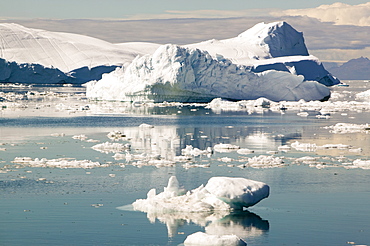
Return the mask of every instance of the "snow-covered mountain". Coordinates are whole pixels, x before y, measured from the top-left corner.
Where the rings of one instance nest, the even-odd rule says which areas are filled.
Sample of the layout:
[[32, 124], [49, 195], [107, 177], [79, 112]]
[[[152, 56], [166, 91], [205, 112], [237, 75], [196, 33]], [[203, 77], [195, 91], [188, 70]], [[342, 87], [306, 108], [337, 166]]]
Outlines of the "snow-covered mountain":
[[263, 97], [273, 100], [316, 100], [328, 97], [331, 93], [327, 87], [340, 82], [327, 72], [317, 58], [309, 55], [302, 34], [285, 22], [275, 22], [270, 24], [260, 23], [234, 38], [223, 40], [212, 40], [184, 46], [155, 44], [151, 43], [133, 43], [113, 44], [98, 39], [75, 34], [59, 33], [27, 28], [16, 24], [0, 24], [0, 67], [0, 81], [7, 82], [52, 83], [75, 83], [79, 84], [92, 80], [96, 80], [87, 84], [87, 95], [92, 98], [116, 100], [148, 100], [161, 101], [166, 100], [187, 102], [200, 101], [208, 101], [216, 97], [227, 98], [233, 100], [252, 99]]

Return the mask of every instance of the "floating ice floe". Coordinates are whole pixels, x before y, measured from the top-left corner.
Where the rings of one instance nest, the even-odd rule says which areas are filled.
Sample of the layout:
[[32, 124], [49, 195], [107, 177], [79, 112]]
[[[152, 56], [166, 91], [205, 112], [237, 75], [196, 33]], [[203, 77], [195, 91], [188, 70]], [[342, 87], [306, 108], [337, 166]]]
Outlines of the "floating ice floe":
[[71, 137], [74, 139], [75, 139], [83, 141], [89, 138], [85, 135], [83, 134], [80, 135], [75, 135]]
[[304, 117], [308, 117], [309, 113], [307, 112], [300, 112], [296, 114], [299, 116]]
[[205, 245], [214, 246], [228, 245], [229, 246], [246, 246], [247, 244], [244, 240], [235, 235], [211, 235], [206, 233], [200, 232], [196, 232], [196, 233], [189, 235], [186, 239], [184, 243], [185, 246]]
[[278, 150], [283, 152], [287, 152], [291, 150], [291, 147], [287, 145], [281, 145], [283, 146], [279, 146], [278, 149]]
[[212, 154], [213, 152], [212, 148], [210, 147], [209, 147], [205, 150], [201, 150], [190, 145], [187, 145], [186, 148], [181, 150], [182, 155], [186, 156], [190, 155], [191, 156], [208, 155]]
[[226, 144], [220, 143], [221, 144], [217, 144], [213, 147], [216, 152], [229, 152], [236, 151], [241, 148], [240, 147], [240, 146], [230, 144]]
[[113, 132], [109, 132], [107, 135], [108, 138], [112, 140], [117, 141], [126, 139], [126, 135], [120, 131], [111, 131]]
[[147, 195], [147, 199], [138, 199], [132, 204], [135, 210], [149, 213], [164, 212], [170, 213], [173, 212], [201, 212], [223, 210], [241, 210], [244, 208], [252, 206], [256, 204], [263, 199], [269, 197], [269, 186], [261, 182], [241, 178], [215, 177], [211, 178], [205, 186], [202, 185], [194, 190], [188, 191], [181, 189], [175, 176], [172, 176], [169, 180], [168, 184], [162, 193], [156, 194], [156, 189], [151, 189]]
[[356, 159], [357, 160], [353, 161], [352, 165], [345, 166], [345, 168], [350, 169], [356, 168], [365, 169], [370, 169], [370, 160], [366, 160]]
[[281, 167], [286, 165], [281, 157], [278, 157], [261, 155], [259, 156], [255, 156], [251, 158], [248, 158], [247, 164], [239, 166], [239, 167], [243, 167], [262, 168], [268, 168]]
[[63, 137], [66, 135], [63, 133], [52, 133], [51, 136], [58, 137]]
[[275, 102], [262, 98], [265, 104], [261, 106], [257, 102], [261, 99], [253, 100], [243, 100], [235, 102], [219, 99], [221, 98], [216, 98], [206, 105], [206, 107], [217, 113], [224, 111], [241, 111], [250, 113], [263, 113], [266, 111], [280, 112], [293, 111], [298, 111], [297, 115], [301, 112], [305, 112], [303, 116], [307, 116], [306, 111], [317, 111], [320, 117], [327, 117], [329, 113], [342, 112], [355, 112], [370, 111], [370, 102], [348, 101], [335, 101], [331, 100], [323, 102], [319, 101], [307, 101], [303, 100], [295, 101], [285, 101]]
[[370, 90], [369, 90], [356, 94], [356, 99], [367, 101], [370, 101]]
[[291, 144], [291, 147], [299, 151], [308, 152], [314, 152], [319, 150], [330, 149], [340, 149], [345, 150], [343, 149], [348, 149], [348, 150], [353, 148], [352, 146], [343, 144], [326, 144], [321, 146], [317, 145], [314, 143], [300, 143], [299, 141], [295, 141], [295, 142]]
[[195, 164], [186, 163], [181, 166], [185, 169], [196, 168], [208, 168], [211, 166], [208, 162], [208, 164], [201, 164], [193, 163]]
[[370, 125], [368, 124], [359, 124], [341, 123], [337, 123], [336, 125], [325, 127], [327, 129], [331, 129], [330, 132], [333, 133], [337, 134], [354, 133], [370, 133]]
[[106, 142], [104, 143], [98, 144], [91, 147], [93, 149], [100, 152], [108, 154], [109, 153], [118, 153], [130, 149], [131, 145], [127, 143], [128, 144], [114, 143]]
[[93, 162], [90, 160], [78, 160], [71, 158], [48, 159], [44, 158], [41, 159], [37, 158], [33, 159], [30, 157], [16, 157], [13, 161], [13, 163], [15, 163], [27, 166], [38, 167], [44, 167], [65, 168], [86, 168], [86, 169], [90, 168], [106, 166], [107, 165], [103, 165], [98, 162]]
[[237, 153], [241, 155], [247, 155], [253, 153], [254, 153], [254, 151], [246, 148], [241, 148], [237, 150]]
[[139, 124], [139, 128], [154, 128], [154, 126], [149, 124], [143, 123], [140, 125]]

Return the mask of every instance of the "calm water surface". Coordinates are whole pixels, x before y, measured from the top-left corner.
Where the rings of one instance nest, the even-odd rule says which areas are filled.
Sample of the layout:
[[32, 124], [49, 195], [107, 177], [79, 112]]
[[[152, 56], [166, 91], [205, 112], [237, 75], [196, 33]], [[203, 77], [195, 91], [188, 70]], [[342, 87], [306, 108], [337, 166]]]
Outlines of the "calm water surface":
[[[370, 160], [370, 133], [333, 134], [326, 128], [339, 122], [361, 124], [369, 123], [370, 115], [369, 111], [332, 113], [330, 118], [322, 119], [315, 117], [317, 112], [309, 112], [309, 117], [300, 117], [295, 111], [283, 113], [266, 110], [262, 113], [234, 112], [215, 112], [210, 109], [192, 106], [178, 107], [135, 108], [130, 111], [119, 111], [116, 104], [99, 106], [106, 110], [91, 114], [93, 105], [84, 113], [72, 111], [90, 103], [72, 95], [83, 90], [78, 88], [62, 88], [66, 93], [71, 93], [67, 98], [26, 100], [16, 101], [29, 105], [25, 108], [18, 107], [9, 111], [3, 108], [0, 119], [0, 245], [181, 245], [189, 234], [201, 231], [213, 234], [236, 234], [252, 246], [267, 245], [370, 245], [370, 169], [348, 168], [355, 159]], [[132, 210], [129, 205], [137, 199], [145, 198], [148, 191], [152, 188], [162, 191], [168, 180], [174, 174], [181, 185], [188, 189], [194, 189], [214, 176], [242, 177], [265, 182], [271, 187], [271, 196], [242, 213], [233, 213], [212, 221], [208, 219], [211, 214], [182, 214], [150, 215]], [[106, 135], [116, 129], [128, 136], [117, 143], [131, 143], [131, 154], [145, 154], [158, 153], [168, 161], [179, 155], [188, 144], [202, 150], [220, 143], [228, 143], [253, 150], [252, 154], [242, 155], [235, 151], [215, 152], [211, 155], [196, 156], [188, 162], [188, 166], [202, 165], [186, 169], [181, 162], [158, 166], [148, 165], [145, 161], [118, 159], [113, 157], [113, 152], [103, 153], [90, 148], [98, 143], [113, 142]], [[18, 157], [45, 158], [49, 159], [68, 158], [98, 162], [105, 165], [91, 169], [73, 168], [65, 169], [24, 165], [12, 162]], [[318, 149], [311, 151], [304, 151], [291, 148], [288, 152], [279, 151], [279, 146], [290, 145], [296, 141], [321, 146], [327, 144], [340, 144], [351, 145], [353, 150], [361, 148], [361, 152], [348, 149]], [[262, 155], [280, 157], [285, 162], [278, 167], [263, 168], [241, 167], [252, 157]], [[336, 88], [340, 93], [352, 96], [351, 92], [369, 89], [368, 83], [356, 82], [345, 88]], [[310, 156], [314, 162], [302, 162], [297, 159]], [[60, 88], [34, 88], [39, 91], [45, 90], [60, 91]], [[144, 129], [139, 127], [143, 122], [155, 127]], [[85, 134], [88, 139], [82, 140], [71, 137]], [[16, 93], [22, 93], [29, 89], [19, 89]], [[61, 103], [72, 108], [67, 110]]]

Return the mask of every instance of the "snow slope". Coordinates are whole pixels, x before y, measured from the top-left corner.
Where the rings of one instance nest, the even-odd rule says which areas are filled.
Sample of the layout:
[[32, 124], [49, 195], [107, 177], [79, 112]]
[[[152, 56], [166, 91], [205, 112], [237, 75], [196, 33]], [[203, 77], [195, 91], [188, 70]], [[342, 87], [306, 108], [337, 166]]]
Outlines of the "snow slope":
[[206, 51], [216, 58], [221, 55], [234, 63], [253, 67], [252, 72], [261, 72], [269, 70], [285, 71], [297, 75], [303, 75], [306, 80], [312, 80], [317, 81], [327, 86], [331, 86], [339, 83], [339, 80], [333, 77], [323, 66], [316, 57], [309, 55], [302, 33], [297, 31], [286, 22], [273, 22], [271, 23], [259, 23], [234, 38], [223, 40], [214, 40], [188, 45], [186, 47], [202, 49]]
[[264, 60], [278, 57], [297, 56], [309, 56], [308, 51], [305, 45], [303, 34], [297, 31], [286, 22], [274, 22], [266, 24], [264, 23], [259, 23], [234, 38], [223, 40], [213, 40], [187, 45], [187, 47], [196, 48], [208, 51], [215, 58], [219, 53], [226, 58], [230, 59], [233, 63], [247, 65], [251, 65], [255, 64], [256, 60]]
[[[132, 61], [138, 55], [142, 55], [151, 50], [155, 49], [158, 45], [147, 43], [133, 43], [125, 45], [117, 45], [94, 38], [70, 33], [52, 32], [43, 30], [27, 28], [17, 24], [11, 24], [5, 23], [0, 25], [0, 57], [10, 62], [37, 64], [47, 67], [52, 67], [57, 68], [65, 73], [77, 69], [84, 67], [92, 68], [100, 66], [124, 65]], [[140, 50], [143, 47], [144, 52]]]
[[212, 40], [185, 46], [167, 45], [161, 46], [157, 44], [138, 42], [115, 44], [82, 35], [52, 32], [28, 28], [15, 24], [0, 24], [0, 64], [4, 69], [0, 73], [0, 81], [7, 82], [45, 83], [71, 83], [80, 84], [92, 80], [96, 81], [87, 84], [87, 95], [92, 98], [129, 101], [140, 100], [195, 102], [208, 102], [217, 97], [235, 100], [245, 100], [263, 97], [276, 101], [285, 100], [320, 100], [328, 97], [331, 91], [323, 85], [331, 86], [340, 82], [327, 72], [317, 58], [309, 55], [302, 34], [283, 21], [268, 24], [260, 23], [234, 38], [223, 40]]

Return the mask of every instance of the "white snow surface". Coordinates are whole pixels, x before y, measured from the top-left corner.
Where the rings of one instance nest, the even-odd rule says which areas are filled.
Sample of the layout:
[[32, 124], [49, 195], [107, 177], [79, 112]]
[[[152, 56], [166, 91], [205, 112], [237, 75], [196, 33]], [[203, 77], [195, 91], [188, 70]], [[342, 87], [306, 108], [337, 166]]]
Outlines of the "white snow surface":
[[251, 100], [264, 97], [274, 101], [320, 100], [330, 96], [330, 90], [326, 87], [339, 83], [322, 65], [316, 57], [309, 55], [302, 35], [285, 22], [276, 22], [268, 24], [260, 23], [236, 37], [225, 40], [212, 40], [180, 47], [172, 44], [160, 46], [154, 53], [137, 58], [127, 67], [123, 67], [105, 76], [100, 80], [87, 83], [87, 97], [108, 100], [134, 101], [151, 100], [157, 102], [168, 101], [191, 102], [208, 102], [217, 97], [234, 100]]
[[370, 124], [360, 124], [342, 123], [337, 123], [337, 124], [330, 126], [324, 128], [328, 129], [332, 129], [329, 131], [332, 133], [338, 134], [355, 133], [369, 133], [370, 129]]
[[156, 189], [151, 189], [147, 195], [147, 199], [138, 199], [132, 204], [135, 210], [137, 210], [149, 213], [178, 212], [199, 212], [223, 210], [240, 210], [244, 207], [249, 207], [254, 205], [263, 199], [269, 197], [269, 186], [264, 183], [243, 178], [216, 177], [212, 177], [205, 186], [202, 185], [195, 189], [187, 192], [179, 187], [179, 183], [175, 176], [172, 176], [169, 180], [168, 185], [162, 193], [156, 194]]
[[[163, 45], [140, 42], [114, 44], [94, 38], [76, 34], [56, 32], [27, 28], [17, 24], [0, 24], [0, 58], [7, 73], [0, 75], [0, 81], [9, 82], [48, 83], [83, 83], [92, 79], [98, 79], [87, 84], [87, 97], [106, 100], [137, 101], [150, 100], [158, 102], [168, 101], [187, 102], [208, 102], [217, 97], [234, 100], [251, 100], [264, 97], [274, 101], [320, 100], [329, 96], [331, 91], [326, 87], [340, 82], [327, 72], [317, 58], [309, 55], [302, 34], [285, 22], [267, 23], [260, 23], [236, 37], [224, 40], [211, 40], [181, 47], [173, 44]], [[116, 67], [115, 71], [111, 72]]]
[[42, 159], [37, 158], [33, 159], [30, 157], [16, 157], [13, 161], [13, 163], [15, 163], [27, 166], [36, 167], [45, 167], [60, 168], [64, 169], [69, 168], [82, 168], [87, 169], [104, 166], [98, 162], [94, 162], [90, 160], [76, 160], [73, 158], [64, 158], [52, 159], [40, 158]]
[[356, 98], [362, 100], [366, 101], [370, 101], [370, 90], [369, 90], [356, 94]]
[[87, 67], [91, 68], [104, 65], [124, 65], [132, 61], [136, 56], [145, 54], [158, 47], [158, 45], [149, 43], [134, 43], [120, 44], [116, 45], [108, 42], [87, 36], [69, 33], [53, 32], [37, 29], [33, 29], [22, 26], [18, 24], [8, 23], [0, 24], [0, 39], [2, 44], [0, 48], [0, 57], [8, 61], [14, 61], [18, 63], [39, 64], [46, 67], [54, 67], [64, 72], [68, 72], [83, 67]]
[[163, 45], [157, 49], [154, 54], [136, 58], [126, 69], [122, 68], [108, 74], [104, 74], [100, 81], [95, 81], [87, 83], [87, 97], [106, 100], [137, 101], [153, 100], [155, 102], [169, 101], [188, 102], [208, 102], [217, 97], [234, 100], [251, 100], [264, 97], [274, 101], [295, 101], [301, 99], [308, 101], [313, 100], [320, 100], [330, 95], [330, 89], [315, 81], [306, 81], [302, 75], [297, 76], [286, 71], [267, 70], [257, 73], [253, 72], [250, 67], [243, 65], [237, 65], [226, 59], [218, 60], [212, 57], [208, 52], [197, 49], [186, 48], [175, 45]]
[[98, 144], [91, 147], [93, 149], [100, 152], [105, 153], [110, 153], [110, 152], [114, 153], [118, 153], [123, 151], [126, 150], [130, 149], [130, 145], [128, 144], [114, 143], [106, 142], [104, 143]]
[[247, 244], [246, 242], [235, 235], [211, 235], [206, 233], [200, 232], [196, 232], [196, 233], [189, 235], [186, 239], [184, 243], [185, 246], [198, 245], [208, 245], [212, 246], [216, 245], [241, 246], [246, 246]]
[[196, 48], [208, 51], [213, 56], [221, 55], [237, 64], [251, 65], [256, 64], [256, 61], [278, 57], [297, 56], [308, 56], [309, 54], [304, 41], [303, 34], [297, 31], [286, 22], [280, 22], [264, 23], [262, 22], [247, 30], [236, 37], [224, 40], [211, 40], [195, 44], [187, 45], [187, 47]]

